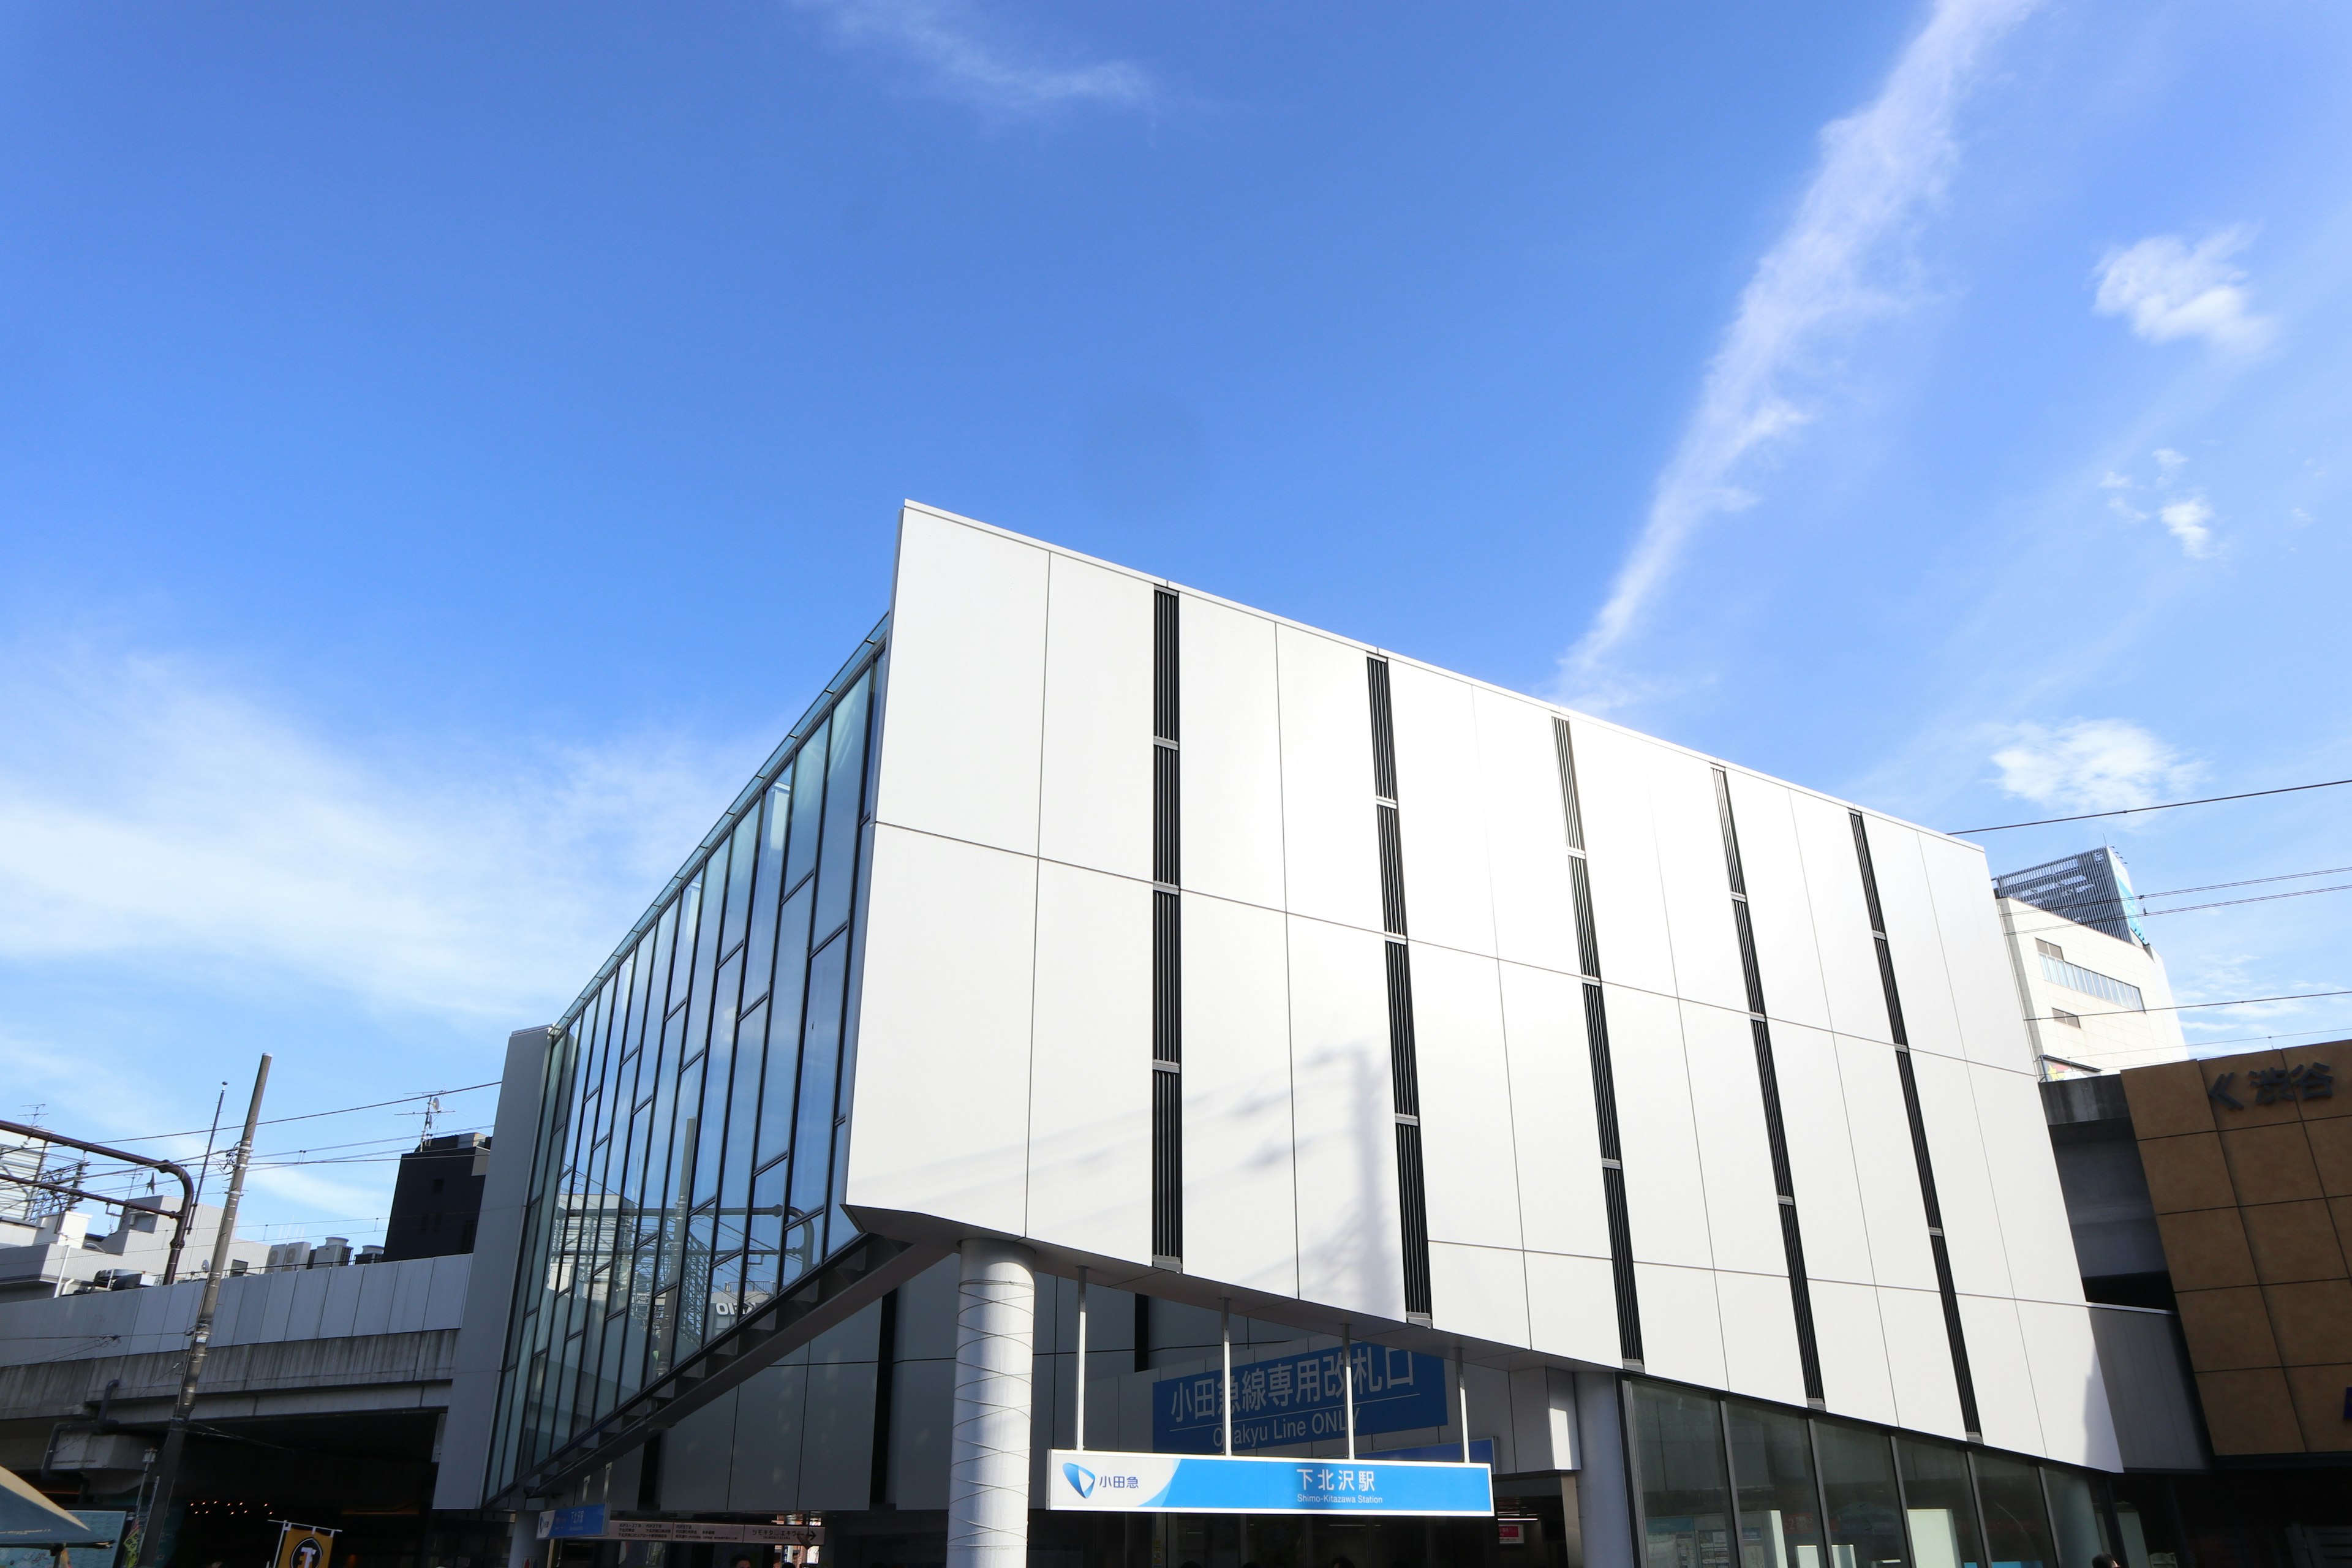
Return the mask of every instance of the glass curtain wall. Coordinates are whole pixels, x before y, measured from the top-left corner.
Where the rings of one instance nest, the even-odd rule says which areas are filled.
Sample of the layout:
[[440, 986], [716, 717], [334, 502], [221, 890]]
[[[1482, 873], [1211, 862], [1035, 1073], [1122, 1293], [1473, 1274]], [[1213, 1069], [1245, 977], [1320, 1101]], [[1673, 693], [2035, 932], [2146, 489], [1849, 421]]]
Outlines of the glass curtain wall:
[[490, 1470], [494, 1494], [854, 1238], [839, 1200], [847, 1119], [845, 1018], [863, 828], [868, 811], [874, 672], [870, 662], [728, 824], [595, 989], [562, 1024], [551, 1047]]
[[2109, 1551], [2100, 1489], [2087, 1473], [1711, 1394], [1629, 1379], [1626, 1387], [1647, 1568], [2090, 1568], [2094, 1555]]

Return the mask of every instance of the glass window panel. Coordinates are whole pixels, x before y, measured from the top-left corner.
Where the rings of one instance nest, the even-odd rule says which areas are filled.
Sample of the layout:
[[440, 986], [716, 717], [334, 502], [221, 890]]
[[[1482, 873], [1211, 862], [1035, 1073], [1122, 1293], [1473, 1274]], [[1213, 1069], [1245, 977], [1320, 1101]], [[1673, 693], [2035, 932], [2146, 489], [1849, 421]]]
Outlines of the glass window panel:
[[670, 1135], [668, 1195], [664, 1221], [664, 1257], [659, 1276], [663, 1286], [673, 1285], [678, 1277], [677, 1266], [684, 1241], [684, 1217], [691, 1206], [692, 1163], [698, 1145], [703, 1075], [698, 1062], [688, 1067], [678, 1083], [678, 1107]]
[[668, 983], [677, 928], [682, 900], [674, 900], [663, 910], [653, 933], [654, 952], [647, 972], [649, 1011], [656, 1017], [668, 1012]]
[[1738, 1491], [1739, 1557], [1742, 1568], [1822, 1568], [1819, 1512], [1808, 1424], [1801, 1415], [1733, 1402], [1727, 1409], [1732, 1470]]
[[781, 1254], [788, 1165], [781, 1161], [756, 1174], [750, 1194], [745, 1304], [747, 1310], [776, 1293], [781, 1282]]
[[2042, 1490], [2034, 1466], [1986, 1454], [1973, 1456], [1990, 1561], [2000, 1568], [2052, 1568], [2053, 1556]]
[[677, 901], [677, 925], [673, 949], [667, 1004], [668, 1012], [675, 1014], [686, 1005], [689, 989], [688, 982], [691, 971], [701, 893], [702, 874], [698, 872], [682, 889]]
[[791, 833], [783, 885], [788, 889], [795, 887], [815, 867], [824, 794], [822, 783], [829, 726], [822, 723], [807, 739], [797, 754], [794, 767], [795, 785], [793, 795]]
[[709, 1314], [706, 1323], [706, 1339], [714, 1339], [734, 1328], [739, 1317], [744, 1258], [740, 1250], [731, 1251], [718, 1243], [718, 1252], [712, 1267], [709, 1289]]
[[1908, 1552], [1891, 1449], [1886, 1433], [1823, 1421], [1814, 1424], [1827, 1513], [1833, 1568], [1908, 1568]]
[[691, 1207], [699, 1208], [715, 1199], [721, 1168], [721, 1151], [727, 1125], [727, 1102], [731, 1076], [732, 1047], [715, 1040], [707, 1055], [701, 1115], [695, 1146]]
[[845, 1116], [837, 1121], [835, 1128], [832, 1166], [830, 1226], [824, 1245], [826, 1255], [845, 1246], [856, 1233], [846, 1215], [845, 1206], [847, 1147], [850, 1123]]
[[766, 1057], [756, 1159], [762, 1163], [789, 1152], [800, 1051], [803, 990], [806, 973], [805, 948], [813, 899], [812, 889], [804, 885], [788, 902], [780, 920], [775, 984], [769, 1011], [771, 1046]]
[[723, 841], [707, 862], [703, 876], [696, 939], [694, 945], [693, 979], [698, 990], [697, 1001], [700, 1001], [699, 989], [707, 987], [716, 969], [722, 922], [720, 919], [728, 847]]
[[818, 879], [818, 900], [814, 929], [820, 938], [837, 929], [848, 917], [856, 867], [865, 727], [870, 677], [862, 677], [838, 702], [831, 721], [835, 742], [829, 754], [825, 806]]
[[651, 1385], [671, 1369], [670, 1339], [675, 1313], [676, 1289], [673, 1285], [654, 1294], [649, 1310], [646, 1331], [646, 1355], [644, 1383]]
[[715, 987], [711, 1037], [711, 1045], [724, 1048], [735, 1041], [741, 991], [743, 959], [740, 952], [721, 964]]
[[1638, 1382], [1631, 1385], [1646, 1533], [1645, 1556], [1648, 1568], [1730, 1568], [1731, 1555], [1722, 1429], [1715, 1399]]
[[780, 1286], [787, 1286], [806, 1273], [817, 1262], [820, 1241], [816, 1220], [804, 1219], [787, 1225], [780, 1263]]
[[720, 1248], [727, 1251], [742, 1245], [755, 1140], [759, 1124], [757, 1106], [766, 1016], [764, 1005], [751, 1011], [741, 1021], [735, 1053], [723, 1173], [719, 1194], [721, 1202]]
[[2042, 1468], [2056, 1538], [2057, 1562], [2063, 1568], [2091, 1568], [2094, 1557], [2111, 1550], [2089, 1478], [2081, 1474], [2047, 1466]]
[[719, 951], [723, 954], [732, 951], [745, 937], [759, 837], [760, 816], [756, 805], [740, 821], [731, 837], [723, 925]]
[[819, 1216], [829, 1200], [829, 1159], [845, 973], [846, 939], [837, 938], [811, 960], [808, 1005], [804, 1025], [794, 1147], [796, 1160], [790, 1204], [803, 1215]]
[[783, 778], [769, 790], [761, 813], [762, 828], [746, 947], [745, 995], [747, 1005], [766, 994], [772, 973], [775, 944], [776, 914], [781, 901], [785, 828], [788, 822], [791, 773], [788, 767]]
[[1983, 1562], [1979, 1549], [1971, 1486], [1964, 1453], [1955, 1447], [1899, 1436], [1896, 1444], [1912, 1545], [1916, 1556], [1916, 1568], [1979, 1568]]
[[693, 1215], [687, 1227], [687, 1240], [677, 1299], [678, 1304], [675, 1356], [680, 1362], [698, 1347], [710, 1333], [709, 1311], [715, 1214], [707, 1208]]

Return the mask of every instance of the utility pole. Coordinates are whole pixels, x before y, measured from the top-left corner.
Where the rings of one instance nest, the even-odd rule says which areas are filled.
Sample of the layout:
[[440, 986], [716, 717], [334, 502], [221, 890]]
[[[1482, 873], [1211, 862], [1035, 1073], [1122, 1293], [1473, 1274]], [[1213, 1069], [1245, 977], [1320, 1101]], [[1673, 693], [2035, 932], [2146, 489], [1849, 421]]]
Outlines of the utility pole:
[[154, 1492], [142, 1523], [140, 1559], [142, 1563], [155, 1561], [152, 1553], [166, 1521], [184, 1451], [202, 1366], [206, 1356], [222, 1280], [226, 1272], [230, 1247], [271, 1060], [267, 1052], [261, 1057], [241, 1139], [234, 1149], [230, 1180], [186, 1357], [181, 1385], [162, 1449]]

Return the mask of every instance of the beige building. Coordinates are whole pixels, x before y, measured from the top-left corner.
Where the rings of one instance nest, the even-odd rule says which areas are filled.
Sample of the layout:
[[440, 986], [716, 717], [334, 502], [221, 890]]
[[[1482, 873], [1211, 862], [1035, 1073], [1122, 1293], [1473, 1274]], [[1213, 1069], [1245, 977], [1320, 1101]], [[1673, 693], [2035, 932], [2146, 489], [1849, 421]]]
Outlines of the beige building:
[[1997, 879], [1996, 898], [2030, 1037], [2046, 1078], [2187, 1060], [2188, 1057], [2165, 966], [2140, 927], [2134, 898], [2119, 858], [2105, 847]]

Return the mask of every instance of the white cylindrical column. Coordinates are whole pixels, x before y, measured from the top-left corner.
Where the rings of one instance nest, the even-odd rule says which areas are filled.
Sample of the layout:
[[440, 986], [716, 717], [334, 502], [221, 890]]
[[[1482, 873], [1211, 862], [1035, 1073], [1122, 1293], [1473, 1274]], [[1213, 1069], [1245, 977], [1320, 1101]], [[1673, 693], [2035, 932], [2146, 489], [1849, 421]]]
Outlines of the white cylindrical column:
[[958, 1310], [957, 1357], [950, 1438], [947, 1568], [1024, 1568], [1026, 1564], [1030, 1478], [1035, 1290], [1033, 1255], [1026, 1247], [995, 1239], [971, 1238], [962, 1243]]

